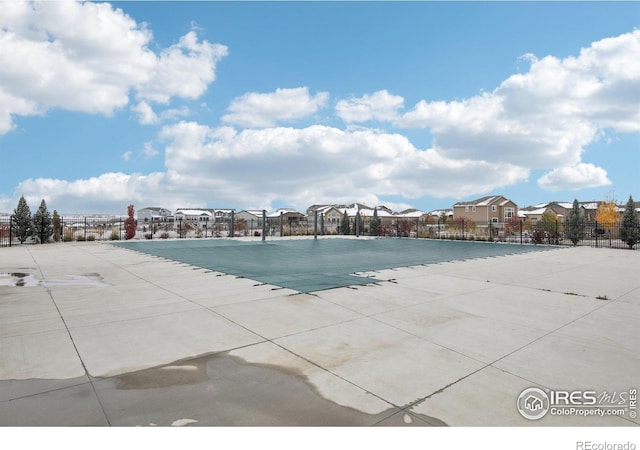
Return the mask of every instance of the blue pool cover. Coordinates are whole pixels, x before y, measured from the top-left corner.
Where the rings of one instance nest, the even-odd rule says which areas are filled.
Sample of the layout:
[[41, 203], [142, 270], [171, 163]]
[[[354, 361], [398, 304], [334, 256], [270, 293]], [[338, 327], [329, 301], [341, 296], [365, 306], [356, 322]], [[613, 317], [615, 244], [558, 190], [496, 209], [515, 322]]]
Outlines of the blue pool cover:
[[361, 272], [459, 260], [497, 256], [545, 250], [550, 247], [497, 243], [387, 238], [367, 239], [320, 238], [316, 239], [277, 239], [265, 241], [244, 241], [228, 239], [210, 239], [131, 241], [113, 244], [117, 246], [185, 263], [199, 267], [258, 281], [303, 292], [310, 292], [346, 286], [367, 284], [376, 280], [353, 275], [357, 272]]

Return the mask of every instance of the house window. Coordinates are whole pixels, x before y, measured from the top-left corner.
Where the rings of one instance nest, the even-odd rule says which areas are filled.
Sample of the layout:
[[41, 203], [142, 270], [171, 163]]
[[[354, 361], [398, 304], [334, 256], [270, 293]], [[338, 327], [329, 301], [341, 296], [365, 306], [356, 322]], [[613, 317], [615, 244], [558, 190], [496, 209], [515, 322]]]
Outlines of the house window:
[[497, 205], [492, 205], [491, 209], [492, 211], [493, 212], [497, 212]]
[[504, 218], [507, 219], [513, 218], [515, 215], [515, 208], [511, 207], [505, 207], [504, 210]]
[[496, 217], [492, 217], [491, 219], [492, 223], [498, 223], [498, 218]]
[[465, 206], [465, 212], [469, 212], [469, 207], [467, 206]]
[[476, 212], [476, 206], [472, 206], [472, 212]]

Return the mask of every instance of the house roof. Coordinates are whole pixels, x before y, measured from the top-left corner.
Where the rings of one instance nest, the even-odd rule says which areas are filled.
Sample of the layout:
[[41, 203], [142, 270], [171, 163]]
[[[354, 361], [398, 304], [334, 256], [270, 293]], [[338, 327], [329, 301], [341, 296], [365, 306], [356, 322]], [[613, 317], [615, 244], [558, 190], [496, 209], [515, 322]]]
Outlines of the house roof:
[[167, 208], [157, 207], [145, 207], [140, 209], [139, 208], [138, 212], [143, 210], [147, 210], [155, 212], [165, 211], [169, 211], [170, 212]]
[[504, 200], [500, 203], [500, 207], [511, 201], [503, 196], [499, 195], [497, 196], [487, 196], [479, 198], [474, 200], [468, 201], [458, 202], [454, 204], [454, 207], [475, 206], [488, 206], [492, 204], [501, 199]]
[[206, 215], [210, 217], [212, 216], [212, 212], [204, 210], [188, 209], [182, 209], [177, 211], [176, 211], [175, 215], [180, 214], [191, 216], [199, 216]]
[[443, 209], [441, 210], [433, 210], [427, 213], [429, 215], [436, 217], [436, 216], [440, 216], [443, 214], [450, 216], [454, 215], [453, 214], [453, 210], [451, 209]]
[[236, 214], [245, 213], [246, 213], [259, 217], [263, 216], [262, 215], [262, 210], [243, 210]]
[[426, 213], [422, 211], [415, 209], [409, 209], [397, 214], [396, 216], [406, 218], [418, 218], [424, 216]]

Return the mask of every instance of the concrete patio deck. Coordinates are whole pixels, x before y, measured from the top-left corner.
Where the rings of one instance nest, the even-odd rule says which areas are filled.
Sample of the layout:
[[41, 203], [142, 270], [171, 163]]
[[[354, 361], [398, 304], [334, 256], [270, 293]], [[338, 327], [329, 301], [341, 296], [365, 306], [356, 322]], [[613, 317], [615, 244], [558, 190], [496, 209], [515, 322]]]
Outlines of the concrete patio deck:
[[638, 417], [551, 415], [535, 421], [523, 418], [515, 405], [521, 392], [528, 388], [626, 393], [640, 384], [640, 326], [640, 251], [573, 248], [370, 272], [378, 283], [305, 294], [97, 243], [67, 243], [0, 248], [0, 426], [168, 426], [191, 425], [250, 426], [255, 425], [418, 426], [638, 426]]

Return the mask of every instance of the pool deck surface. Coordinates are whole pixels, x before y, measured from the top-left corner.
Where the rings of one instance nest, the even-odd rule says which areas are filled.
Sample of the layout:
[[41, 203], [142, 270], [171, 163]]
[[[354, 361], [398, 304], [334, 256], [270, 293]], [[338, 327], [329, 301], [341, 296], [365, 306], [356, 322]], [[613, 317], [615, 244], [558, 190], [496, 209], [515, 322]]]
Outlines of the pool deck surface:
[[523, 418], [516, 408], [517, 397], [526, 388], [618, 392], [640, 387], [640, 252], [579, 247], [367, 272], [376, 283], [305, 293], [155, 257], [101, 243], [66, 243], [0, 248], [0, 426], [439, 426], [639, 426], [639, 418], [608, 416], [546, 416], [536, 422]]

